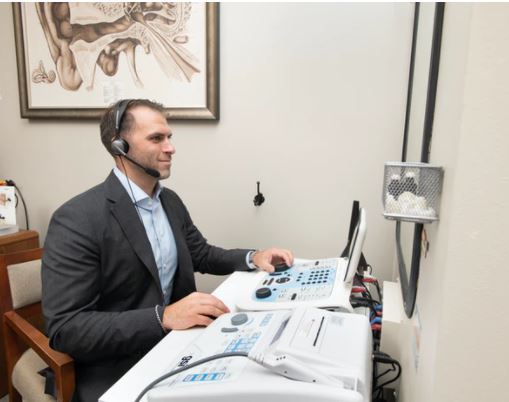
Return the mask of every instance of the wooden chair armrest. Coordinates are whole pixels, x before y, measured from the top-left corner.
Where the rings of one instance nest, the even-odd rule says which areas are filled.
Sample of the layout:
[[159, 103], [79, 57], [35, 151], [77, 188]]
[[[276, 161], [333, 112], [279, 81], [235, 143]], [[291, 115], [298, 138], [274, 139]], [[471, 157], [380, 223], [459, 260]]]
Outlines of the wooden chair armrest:
[[45, 335], [14, 311], [9, 311], [4, 314], [4, 323], [10, 328], [22, 339], [24, 343], [35, 351], [54, 371], [58, 371], [59, 368], [74, 363], [72, 357], [67, 354], [52, 349], [49, 345], [49, 340]]
[[31, 348], [53, 371], [55, 375], [55, 389], [58, 402], [70, 402], [74, 391], [75, 383], [75, 372], [73, 359], [67, 354], [56, 351], [49, 346], [49, 341], [47, 337], [35, 327], [14, 311], [9, 311], [4, 314], [3, 320], [4, 324], [4, 331], [6, 347], [8, 375], [11, 376], [15, 365], [22, 353], [26, 349], [25, 345]]

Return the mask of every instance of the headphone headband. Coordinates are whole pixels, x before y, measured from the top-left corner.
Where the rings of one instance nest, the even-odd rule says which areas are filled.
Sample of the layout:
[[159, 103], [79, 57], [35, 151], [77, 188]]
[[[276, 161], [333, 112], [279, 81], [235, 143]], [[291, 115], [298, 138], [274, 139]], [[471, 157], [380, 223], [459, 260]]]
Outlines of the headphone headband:
[[125, 99], [120, 101], [116, 104], [114, 112], [115, 124], [115, 131], [116, 137], [120, 138], [120, 129], [123, 118], [126, 110], [130, 103], [132, 99]]
[[120, 130], [122, 122], [125, 112], [129, 105], [132, 99], [125, 99], [117, 102], [114, 107], [115, 131], [115, 135], [112, 140], [111, 145], [111, 152], [115, 155], [125, 155], [129, 150], [129, 145], [120, 135]]

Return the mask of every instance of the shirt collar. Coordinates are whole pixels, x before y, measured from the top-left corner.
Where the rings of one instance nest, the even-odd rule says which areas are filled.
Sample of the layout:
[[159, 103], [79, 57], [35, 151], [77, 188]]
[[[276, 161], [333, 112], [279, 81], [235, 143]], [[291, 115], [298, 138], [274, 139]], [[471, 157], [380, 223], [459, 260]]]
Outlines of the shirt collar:
[[[127, 192], [133, 203], [137, 203], [141, 201], [150, 199], [151, 197], [144, 192], [135, 182], [131, 180], [121, 171], [117, 167], [113, 167], [113, 171], [118, 179]], [[154, 193], [153, 200], [157, 200], [159, 197], [162, 189], [160, 184], [158, 180]]]

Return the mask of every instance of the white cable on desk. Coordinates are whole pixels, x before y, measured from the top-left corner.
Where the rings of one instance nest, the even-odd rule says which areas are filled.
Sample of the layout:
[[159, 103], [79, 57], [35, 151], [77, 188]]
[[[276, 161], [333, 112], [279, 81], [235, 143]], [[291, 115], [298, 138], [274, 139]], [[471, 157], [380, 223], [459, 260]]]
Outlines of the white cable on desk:
[[231, 352], [229, 353], [223, 353], [211, 356], [198, 360], [183, 367], [174, 370], [159, 377], [153, 381], [142, 390], [135, 400], [135, 402], [139, 402], [145, 394], [148, 391], [155, 385], [162, 381], [166, 379], [182, 372], [186, 370], [211, 361], [223, 358], [234, 357], [239, 356], [244, 357], [248, 357], [248, 354], [245, 352]]
[[343, 388], [344, 384], [340, 381], [308, 367], [304, 365], [297, 360], [287, 355], [275, 356], [271, 354], [266, 355], [262, 353], [254, 354], [243, 352], [231, 352], [213, 355], [196, 361], [195, 362], [179, 368], [163, 375], [154, 380], [142, 390], [134, 402], [139, 402], [147, 391], [149, 391], [153, 386], [166, 379], [184, 371], [217, 359], [233, 357], [247, 357], [251, 360], [275, 373], [294, 380], [320, 384], [324, 384]]

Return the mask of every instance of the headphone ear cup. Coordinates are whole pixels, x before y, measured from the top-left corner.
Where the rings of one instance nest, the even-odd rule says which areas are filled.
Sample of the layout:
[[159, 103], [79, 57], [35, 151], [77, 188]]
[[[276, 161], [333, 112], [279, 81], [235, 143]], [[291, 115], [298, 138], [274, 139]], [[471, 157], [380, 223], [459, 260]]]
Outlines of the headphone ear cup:
[[111, 144], [111, 149], [113, 154], [116, 155], [124, 155], [128, 153], [129, 149], [129, 145], [125, 140], [120, 138], [121, 139], [115, 139]]

